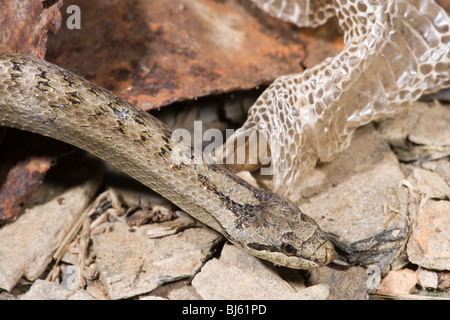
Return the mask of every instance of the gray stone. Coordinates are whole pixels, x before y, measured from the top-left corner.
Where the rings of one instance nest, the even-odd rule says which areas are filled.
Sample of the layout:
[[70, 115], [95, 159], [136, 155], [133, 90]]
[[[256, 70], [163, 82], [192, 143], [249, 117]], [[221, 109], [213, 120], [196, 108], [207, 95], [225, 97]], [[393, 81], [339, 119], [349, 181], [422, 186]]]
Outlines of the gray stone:
[[438, 285], [438, 277], [437, 273], [432, 271], [421, 268], [419, 268], [418, 271], [418, 281], [422, 288], [427, 289], [437, 289]]
[[311, 270], [311, 275], [307, 282], [311, 285], [314, 285], [322, 283], [330, 284], [330, 290], [328, 299], [335, 300], [368, 300], [368, 290], [370, 286], [368, 283], [368, 275], [366, 269], [359, 267], [352, 267], [349, 269], [344, 271], [340, 271], [325, 267], [326, 268], [319, 268]]
[[417, 192], [426, 196], [430, 198], [439, 199], [450, 199], [450, 187], [447, 182], [443, 179], [436, 173], [425, 169], [414, 167], [412, 170], [412, 174], [408, 177], [408, 181], [413, 185]]
[[276, 269], [269, 264], [247, 254], [233, 245], [226, 244], [223, 249], [219, 259], [213, 259], [207, 262], [193, 280], [192, 285], [201, 297], [205, 299], [223, 300], [244, 299], [325, 299], [328, 295], [328, 287], [324, 285], [315, 286], [298, 291], [287, 282], [281, 278]]
[[82, 290], [72, 290], [65, 287], [65, 286], [42, 280], [38, 279], [33, 284], [29, 291], [20, 297], [21, 300], [94, 300], [86, 291]]
[[325, 231], [335, 235], [339, 246], [346, 253], [350, 262], [357, 260], [367, 265], [372, 264], [381, 264], [383, 269], [387, 268], [401, 246], [407, 233], [408, 228], [405, 217], [407, 212], [408, 195], [406, 189], [399, 184], [404, 178], [397, 159], [388, 145], [371, 125], [358, 129], [355, 134], [350, 147], [337, 156], [333, 162], [322, 165], [315, 169], [308, 178], [301, 192], [307, 199], [300, 201], [300, 208], [308, 215], [314, 218]]
[[203, 263], [211, 254], [214, 247], [223, 237], [209, 228], [190, 228], [176, 234], [154, 239], [148, 238], [145, 228], [128, 227], [125, 223], [117, 222], [103, 225], [106, 229], [111, 231], [94, 235], [94, 250], [97, 256], [97, 264], [101, 279], [111, 299], [121, 299], [147, 293], [165, 283], [193, 276], [201, 267]]
[[409, 140], [417, 144], [440, 146], [450, 145], [450, 107], [447, 105], [444, 106], [436, 102], [427, 111], [422, 114], [409, 135]]

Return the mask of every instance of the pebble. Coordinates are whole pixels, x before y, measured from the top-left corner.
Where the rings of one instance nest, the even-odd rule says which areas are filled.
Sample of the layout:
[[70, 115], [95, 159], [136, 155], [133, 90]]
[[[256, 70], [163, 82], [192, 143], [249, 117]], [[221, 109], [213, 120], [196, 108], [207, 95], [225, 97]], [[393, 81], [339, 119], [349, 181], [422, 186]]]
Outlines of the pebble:
[[311, 270], [311, 274], [308, 280], [308, 284], [312, 285], [323, 284], [332, 284], [330, 287], [328, 299], [333, 300], [368, 300], [368, 289], [370, 289], [370, 285], [368, 285], [368, 274], [365, 268], [359, 267], [352, 267], [349, 269], [344, 271], [331, 269], [331, 268], [326, 267], [324, 268], [319, 268]]
[[409, 294], [415, 287], [417, 283], [417, 273], [410, 269], [405, 268], [400, 270], [393, 270], [388, 273], [383, 279], [377, 292], [377, 293], [381, 294], [396, 295], [402, 295]]
[[437, 102], [432, 105], [427, 111], [422, 113], [414, 127], [412, 129], [408, 136], [409, 140], [417, 144], [439, 146], [450, 145], [450, 107], [447, 105], [443, 106]]
[[419, 268], [418, 271], [418, 281], [422, 288], [427, 289], [437, 289], [438, 285], [438, 277], [437, 273], [432, 271], [421, 268]]

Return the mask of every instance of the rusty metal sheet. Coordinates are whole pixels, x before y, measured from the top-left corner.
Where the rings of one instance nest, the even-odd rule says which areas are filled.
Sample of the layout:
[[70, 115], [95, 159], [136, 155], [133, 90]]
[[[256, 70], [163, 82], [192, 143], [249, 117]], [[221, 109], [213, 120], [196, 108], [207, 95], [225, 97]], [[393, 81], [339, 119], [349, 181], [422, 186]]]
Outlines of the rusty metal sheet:
[[0, 186], [0, 225], [15, 219], [22, 209], [22, 205], [32, 197], [42, 183], [47, 171], [51, 167], [53, 159], [42, 156], [32, 156], [24, 160], [17, 162], [9, 171], [4, 183]]
[[[74, 152], [75, 148], [62, 142], [46, 137], [14, 129], [10, 129], [6, 133], [0, 145], [0, 226], [5, 223], [15, 219], [22, 211], [22, 208], [25, 203], [34, 197], [43, 182], [44, 178], [48, 178], [49, 170], [62, 162], [69, 160], [76, 157], [78, 153]], [[67, 181], [68, 184], [73, 181]], [[75, 164], [79, 163], [75, 160]]]
[[59, 10], [62, 5], [62, 1], [51, 1], [53, 0], [41, 1], [7, 0], [0, 0], [0, 52], [13, 52], [31, 55], [41, 58], [45, 57], [48, 31], [57, 32], [61, 23], [61, 15]]
[[[146, 109], [163, 106], [175, 101], [190, 99], [214, 93], [248, 89], [261, 84], [268, 84], [279, 75], [301, 71], [302, 67], [310, 67], [322, 61], [325, 57], [334, 55], [342, 49], [343, 45], [335, 20], [317, 29], [300, 29], [267, 16], [246, 0], [152, 0], [108, 1], [68, 0], [62, 10], [65, 15], [62, 21], [59, 11], [63, 1], [51, 0], [29, 1], [17, 0], [0, 0], [0, 51], [18, 52], [44, 57], [48, 29], [55, 32], [62, 24], [63, 28], [56, 37], [51, 37], [48, 59], [92, 80]], [[81, 30], [70, 30], [65, 26], [70, 14], [65, 13], [69, 4], [81, 7]], [[448, 11], [450, 0], [436, 0]]]
[[65, 14], [60, 32], [55, 36], [50, 37], [47, 59], [71, 70], [109, 89], [146, 110], [166, 105], [175, 101], [190, 99], [211, 94], [252, 88], [261, 84], [268, 84], [279, 75], [303, 71], [302, 62], [305, 57], [305, 48], [318, 37], [323, 39], [308, 55], [310, 65], [316, 57], [323, 57], [317, 51], [333, 54], [338, 52], [342, 43], [336, 29], [328, 27], [318, 32], [306, 29], [304, 36], [294, 25], [281, 22], [264, 14], [248, 0], [162, 0], [98, 1], [76, 0], [66, 2], [62, 10], [66, 12], [66, 6], [75, 4], [79, 6], [81, 14], [81, 30], [70, 30], [64, 24], [69, 15]]

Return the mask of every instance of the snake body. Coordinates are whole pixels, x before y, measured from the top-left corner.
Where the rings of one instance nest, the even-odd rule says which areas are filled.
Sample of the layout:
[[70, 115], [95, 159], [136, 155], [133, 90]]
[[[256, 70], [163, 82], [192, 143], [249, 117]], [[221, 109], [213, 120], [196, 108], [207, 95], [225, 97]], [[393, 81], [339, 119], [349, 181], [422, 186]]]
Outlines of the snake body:
[[170, 131], [168, 127], [152, 116], [108, 91], [64, 69], [45, 61], [17, 54], [0, 54], [0, 125], [33, 132], [67, 142], [91, 153], [105, 160], [165, 197], [196, 218], [224, 235], [229, 240], [249, 253], [277, 264], [293, 268], [308, 269], [324, 265], [332, 261], [336, 255], [333, 246], [313, 219], [305, 215], [291, 202], [272, 192], [256, 188], [206, 158]]

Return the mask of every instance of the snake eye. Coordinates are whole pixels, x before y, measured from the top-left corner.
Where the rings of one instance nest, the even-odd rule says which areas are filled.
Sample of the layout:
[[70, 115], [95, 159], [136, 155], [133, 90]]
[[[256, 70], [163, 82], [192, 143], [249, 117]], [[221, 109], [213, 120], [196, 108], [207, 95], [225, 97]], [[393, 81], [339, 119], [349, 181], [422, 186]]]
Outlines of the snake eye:
[[289, 244], [283, 243], [281, 247], [281, 252], [288, 256], [292, 256], [296, 254], [296, 250], [293, 246]]

